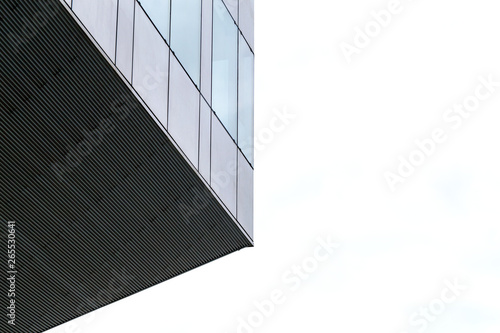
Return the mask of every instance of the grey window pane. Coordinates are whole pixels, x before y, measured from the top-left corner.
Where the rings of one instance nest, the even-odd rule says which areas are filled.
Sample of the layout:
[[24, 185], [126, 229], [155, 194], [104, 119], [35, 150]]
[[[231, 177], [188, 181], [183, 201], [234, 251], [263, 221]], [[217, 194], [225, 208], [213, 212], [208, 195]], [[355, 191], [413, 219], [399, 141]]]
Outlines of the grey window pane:
[[238, 0], [223, 0], [231, 15], [235, 22], [238, 23]]
[[139, 6], [136, 6], [135, 15], [134, 45], [133, 66], [133, 75], [132, 82], [133, 86], [139, 94], [156, 116], [166, 127], [167, 123], [167, 106], [169, 49], [167, 44], [166, 44], [144, 12]]
[[253, 166], [254, 150], [253, 144], [254, 140], [254, 56], [244, 39], [240, 33], [239, 52], [238, 103], [238, 145]]
[[211, 130], [211, 120], [212, 112], [209, 106], [204, 99], [200, 97], [200, 132], [199, 155], [199, 170], [200, 174], [204, 177], [207, 182], [210, 182], [210, 152]]
[[240, 152], [238, 152], [238, 196], [237, 219], [240, 224], [253, 240], [253, 170], [246, 160], [244, 158]]
[[222, 125], [217, 118], [212, 117], [211, 166], [211, 185], [215, 192], [234, 216], [236, 215], [236, 197], [237, 151], [237, 147]]
[[231, 135], [236, 141], [237, 125], [237, 47], [238, 35], [237, 28], [227, 10], [221, 0], [214, 0], [213, 28], [213, 65], [212, 88], [212, 106], [217, 115]]
[[132, 51], [133, 29], [133, 20], [135, 0], [119, 0], [118, 17], [117, 48], [116, 53], [116, 64], [120, 71], [122, 72], [129, 82], [131, 82], [132, 66]]
[[198, 146], [199, 142], [198, 138], [199, 130], [199, 93], [175, 57], [172, 57], [170, 64], [170, 85], [168, 123], [168, 131], [176, 142], [192, 163], [194, 166], [198, 167]]
[[201, 91], [203, 95], [211, 106], [212, 73], [212, 0], [202, 0], [202, 38], [201, 61]]
[[254, 0], [239, 0], [239, 26], [245, 38], [248, 42], [251, 48], [254, 49]]
[[117, 12], [117, 0], [73, 0], [73, 10], [74, 12], [85, 26], [110, 59], [114, 61], [115, 57], [116, 22]]
[[159, 31], [165, 40], [169, 43], [170, 15], [170, 0], [140, 0], [139, 2], [142, 6], [151, 20]]
[[172, 0], [171, 36], [171, 46], [173, 51], [195, 84], [199, 87], [200, 77], [200, 54], [201, 14], [201, 0]]

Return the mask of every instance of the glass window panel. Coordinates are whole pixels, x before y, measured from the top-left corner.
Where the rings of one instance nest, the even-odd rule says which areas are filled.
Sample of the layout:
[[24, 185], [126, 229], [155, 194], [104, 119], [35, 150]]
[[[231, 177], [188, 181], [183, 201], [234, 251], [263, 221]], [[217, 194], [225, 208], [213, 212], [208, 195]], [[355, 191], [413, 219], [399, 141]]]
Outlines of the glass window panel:
[[237, 219], [240, 224], [253, 240], [253, 170], [240, 152], [238, 152], [238, 196]]
[[239, 52], [239, 58], [238, 107], [238, 145], [253, 166], [253, 162], [254, 122], [254, 56], [244, 39], [240, 33]]
[[235, 22], [238, 23], [238, 0], [223, 0], [231, 15]]
[[211, 118], [212, 112], [209, 106], [200, 95], [200, 132], [199, 155], [199, 170], [202, 176], [210, 183], [210, 157], [211, 123]]
[[73, 0], [73, 10], [78, 17], [111, 60], [115, 60], [115, 54], [116, 25], [117, 9], [117, 0]]
[[200, 74], [200, 51], [201, 45], [200, 41], [201, 27], [201, 0], [172, 0], [171, 37], [171, 46], [173, 51], [194, 82], [199, 88]]
[[199, 93], [177, 60], [172, 56], [170, 63], [170, 85], [168, 123], [168, 131], [176, 142], [192, 163], [194, 166], [198, 167], [198, 146], [199, 142], [198, 138], [199, 130]]
[[212, 63], [212, 0], [202, 0], [202, 38], [201, 61], [201, 91], [203, 95], [210, 105], [211, 105]]
[[117, 46], [116, 55], [116, 64], [120, 71], [122, 72], [129, 82], [131, 81], [132, 67], [132, 51], [133, 29], [133, 17], [135, 0], [119, 0], [118, 19]]
[[214, 0], [213, 27], [213, 56], [212, 91], [212, 106], [215, 112], [233, 138], [236, 140], [237, 126], [237, 49], [238, 35], [237, 28], [227, 10], [221, 0]]
[[237, 163], [237, 148], [234, 142], [216, 117], [212, 117], [211, 166], [211, 185], [215, 192], [233, 215], [236, 216], [236, 185]]
[[140, 3], [156, 27], [160, 32], [164, 39], [169, 43], [170, 15], [170, 0], [139, 0]]
[[135, 16], [133, 71], [132, 84], [141, 97], [165, 127], [167, 123], [167, 104], [168, 82], [168, 72], [169, 50], [168, 46], [157, 32], [155, 28], [142, 9], [136, 5]]
[[254, 47], [254, 0], [239, 0], [239, 20], [238, 24], [245, 38], [248, 42], [253, 51]]

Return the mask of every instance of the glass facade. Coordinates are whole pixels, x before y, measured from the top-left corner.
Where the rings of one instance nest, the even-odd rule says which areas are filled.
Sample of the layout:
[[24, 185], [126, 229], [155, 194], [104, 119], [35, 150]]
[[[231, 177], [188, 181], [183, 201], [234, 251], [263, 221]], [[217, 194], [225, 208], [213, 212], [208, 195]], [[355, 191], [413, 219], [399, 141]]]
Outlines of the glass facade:
[[116, 65], [122, 73], [127, 78], [127, 82], [131, 82], [132, 68], [133, 37], [134, 33], [134, 10], [135, 0], [124, 0], [120, 1], [119, 0], [117, 33], [116, 52]]
[[74, 0], [68, 4], [109, 58], [132, 86], [158, 122], [176, 143], [186, 158], [218, 196], [233, 216], [245, 223], [241, 223], [250, 236], [253, 204], [250, 200], [253, 189], [254, 139], [254, 41], [253, 30], [254, 0]]
[[238, 184], [237, 201], [237, 218], [239, 222], [249, 234], [253, 237], [253, 194], [254, 190], [253, 183], [253, 170], [249, 164], [245, 160], [241, 152], [238, 152], [238, 176], [237, 180]]
[[73, 0], [72, 8], [75, 13], [87, 28], [97, 42], [103, 49], [110, 59], [115, 59], [116, 30], [117, 26], [117, 0]]
[[199, 94], [196, 88], [189, 79], [179, 62], [173, 57], [171, 57], [170, 66], [170, 78], [169, 109], [168, 131], [192, 163], [193, 165], [198, 166], [198, 155], [199, 151], [198, 147], [199, 143], [198, 137], [199, 127]]
[[239, 19], [238, 24], [240, 29], [251, 48], [254, 49], [254, 0], [239, 0]]
[[140, 0], [139, 2], [158, 30], [165, 40], [169, 43], [170, 41], [169, 37], [170, 33], [170, 1], [166, 0]]
[[213, 4], [212, 0], [202, 0], [202, 19], [201, 62], [201, 93], [210, 106], [211, 105], [212, 85], [212, 22]]
[[233, 139], [237, 140], [237, 70], [238, 66], [237, 61], [238, 54], [237, 50], [238, 36], [238, 30], [230, 14], [227, 10], [222, 0], [214, 0], [213, 23], [213, 52], [212, 85], [212, 107], [215, 112]]
[[200, 87], [200, 74], [201, 24], [201, 0], [172, 0], [171, 35], [171, 46], [174, 53], [180, 61], [187, 72], [197, 87]]
[[238, 23], [238, 11], [239, 1], [237, 0], [223, 0], [224, 3], [232, 17], [235, 22]]
[[135, 11], [134, 47], [133, 54], [133, 64], [132, 85], [154, 114], [157, 119], [161, 121], [162, 124], [167, 125], [167, 104], [168, 82], [169, 49], [167, 45], [147, 18], [146, 14], [141, 8], [137, 7]]
[[211, 136], [212, 143], [211, 170], [211, 186], [217, 194], [222, 200], [233, 215], [236, 215], [237, 195], [237, 146], [224, 129], [224, 127], [218, 119], [212, 119]]
[[246, 157], [253, 166], [253, 142], [254, 130], [253, 131], [254, 116], [254, 56], [242, 35], [240, 33], [239, 42], [239, 57], [238, 80], [238, 145]]

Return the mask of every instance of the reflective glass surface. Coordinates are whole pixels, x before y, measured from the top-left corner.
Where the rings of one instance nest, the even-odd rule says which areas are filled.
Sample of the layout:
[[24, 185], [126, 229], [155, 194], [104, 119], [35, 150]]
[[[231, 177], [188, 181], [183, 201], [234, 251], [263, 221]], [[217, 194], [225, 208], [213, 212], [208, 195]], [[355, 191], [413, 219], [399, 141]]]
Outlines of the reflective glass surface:
[[238, 23], [238, 0], [223, 0], [223, 1], [228, 9], [235, 22]]
[[139, 0], [139, 2], [142, 6], [156, 27], [160, 32], [164, 39], [169, 43], [170, 14], [170, 0]]
[[239, 20], [238, 24], [245, 38], [248, 42], [251, 48], [254, 49], [254, 0], [239, 0]]
[[212, 105], [215, 112], [233, 138], [236, 140], [237, 128], [237, 57], [238, 31], [229, 13], [221, 0], [214, 0], [213, 23], [213, 48]]
[[194, 82], [199, 88], [200, 76], [200, 55], [201, 15], [201, 0], [172, 0], [171, 35], [171, 46], [173, 51]]
[[135, 16], [133, 66], [133, 72], [132, 85], [161, 122], [166, 126], [167, 124], [167, 104], [168, 82], [168, 72], [169, 50], [168, 46], [157, 32], [155, 28], [142, 9], [136, 5]]
[[239, 74], [238, 85], [239, 89], [238, 94], [238, 145], [245, 155], [248, 160], [253, 164], [254, 111], [254, 56], [244, 39], [240, 33], [239, 52]]
[[73, 11], [78, 17], [108, 56], [108, 57], [114, 61], [115, 57], [116, 24], [117, 12], [117, 0], [73, 0]]
[[222, 125], [216, 117], [212, 117], [212, 124], [211, 157], [211, 186], [233, 215], [236, 215], [236, 199], [237, 153], [237, 147]]
[[238, 152], [238, 198], [237, 217], [238, 221], [252, 239], [253, 237], [253, 170], [246, 160], [244, 158], [240, 152]]
[[200, 130], [199, 157], [199, 171], [204, 178], [210, 183], [210, 160], [211, 124], [211, 120], [212, 112], [209, 106], [204, 99], [200, 97]]
[[170, 66], [170, 84], [168, 122], [168, 131], [176, 142], [192, 163], [194, 166], [198, 167], [198, 146], [199, 142], [198, 138], [199, 128], [199, 93], [175, 57], [171, 57]]
[[118, 17], [117, 46], [116, 49], [116, 65], [129, 82], [131, 81], [132, 67], [132, 50], [133, 28], [133, 19], [135, 0], [119, 0]]
[[212, 0], [202, 0], [202, 37], [201, 60], [201, 92], [210, 105], [211, 103], [211, 89], [212, 81], [211, 83], [212, 67]]

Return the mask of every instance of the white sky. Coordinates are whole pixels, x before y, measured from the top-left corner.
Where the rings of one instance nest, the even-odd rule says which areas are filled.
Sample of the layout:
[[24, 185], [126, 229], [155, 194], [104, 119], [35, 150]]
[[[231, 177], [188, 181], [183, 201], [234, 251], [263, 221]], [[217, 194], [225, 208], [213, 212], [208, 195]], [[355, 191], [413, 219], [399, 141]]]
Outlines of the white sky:
[[[255, 248], [242, 250], [97, 311], [90, 317], [75, 320], [76, 330], [67, 324], [49, 331], [55, 333], [147, 332], [152, 333], [236, 333], [240, 317], [246, 321], [257, 310], [254, 301], [270, 300], [273, 290], [281, 290], [283, 302], [254, 329], [241, 329], [239, 333], [294, 332], [392, 333], [423, 332], [424, 321], [413, 314], [422, 307], [439, 304], [441, 295], [447, 291], [446, 280], [457, 280], [468, 288], [446, 306], [445, 311], [429, 320], [426, 332], [457, 333], [500, 333], [500, 190], [499, 127], [500, 87], [455, 131], [441, 118], [448, 108], [474, 94], [480, 74], [500, 81], [499, 3], [489, 0], [461, 1], [401, 0], [402, 11], [348, 63], [339, 46], [341, 42], [353, 43], [356, 27], [364, 28], [372, 19], [370, 12], [387, 8], [389, 0], [309, 0], [256, 0], [256, 136], [269, 128], [274, 112], [292, 111], [297, 117], [256, 153], [255, 191]], [[413, 174], [392, 193], [384, 178], [385, 171], [396, 172], [399, 154], [407, 158], [416, 148], [414, 141], [429, 138], [434, 128], [442, 128], [448, 136]], [[292, 276], [289, 269], [311, 259], [318, 245], [317, 237], [327, 240], [329, 236], [341, 244], [296, 288], [282, 276]], [[412, 317], [421, 323], [413, 326], [408, 322]]]

